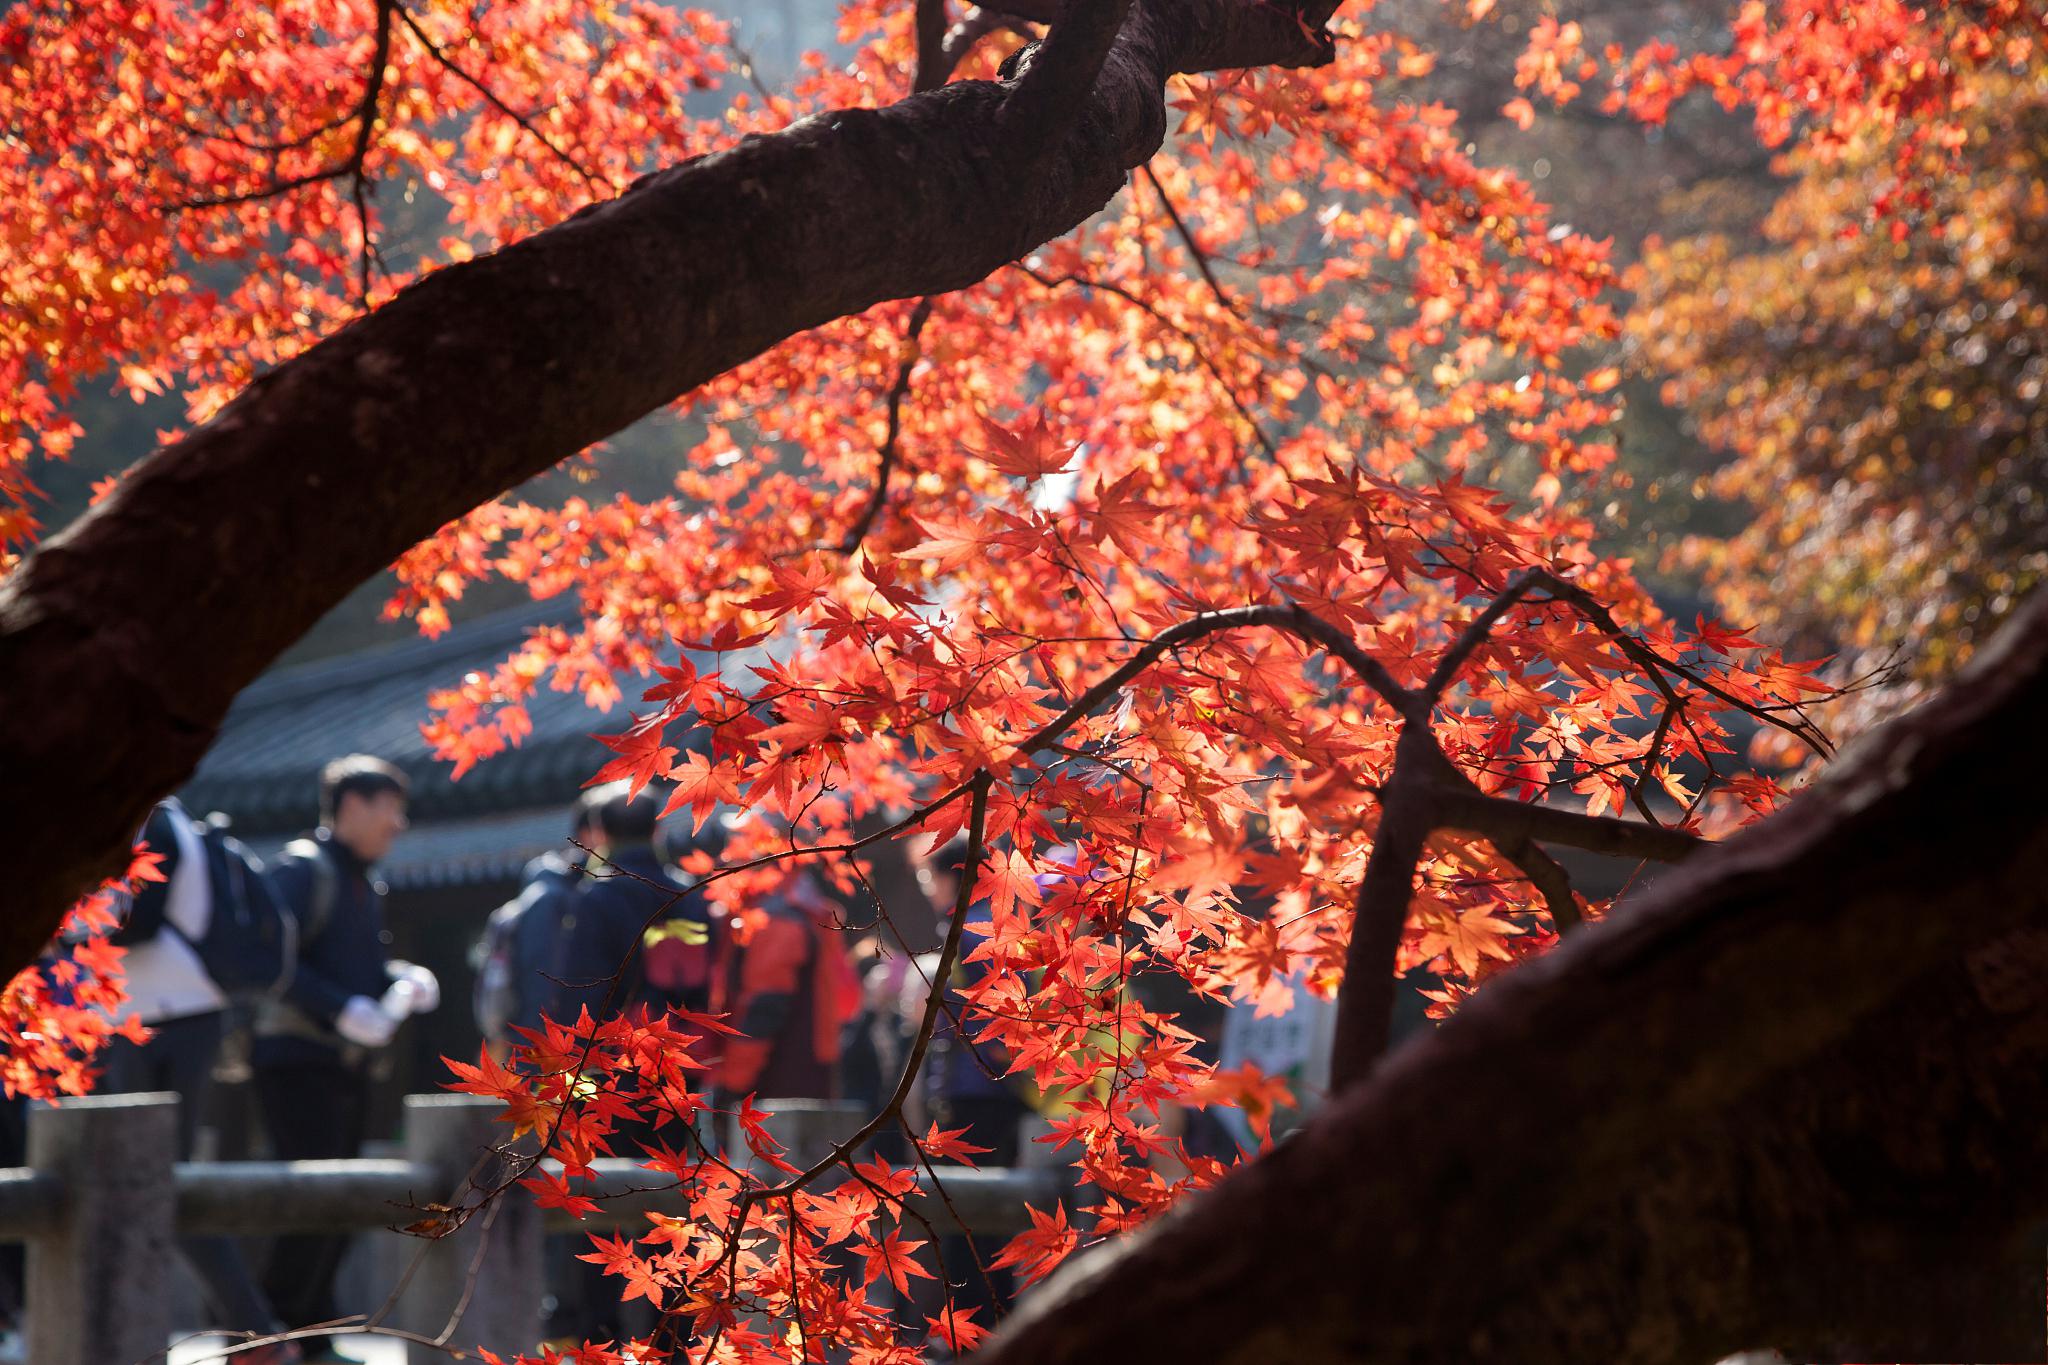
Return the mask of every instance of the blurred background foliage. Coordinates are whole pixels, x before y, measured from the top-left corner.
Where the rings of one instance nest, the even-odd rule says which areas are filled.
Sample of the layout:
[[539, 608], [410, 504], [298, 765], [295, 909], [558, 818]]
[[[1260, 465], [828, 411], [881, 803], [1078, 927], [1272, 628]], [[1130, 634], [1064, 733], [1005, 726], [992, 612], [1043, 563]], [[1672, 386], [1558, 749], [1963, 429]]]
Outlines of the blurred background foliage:
[[1744, 524], [1730, 535], [1690, 534], [1666, 548], [1666, 566], [1710, 584], [1732, 620], [1760, 625], [1772, 636], [1839, 651], [1845, 676], [1896, 664], [1897, 680], [1865, 697], [1865, 711], [1897, 708], [1952, 671], [2048, 570], [2048, 414], [2041, 397], [2048, 370], [2048, 71], [1981, 79], [1959, 154], [1926, 153], [1931, 203], [1879, 227], [1845, 234], [1840, 224], [1865, 222], [1892, 179], [1890, 161], [1861, 144], [1830, 164], [1805, 157], [1755, 237], [1715, 230], [1653, 247], [1646, 255], [1629, 333], [1641, 359], [1716, 458], [1680, 495], [1726, 498], [1744, 509]]

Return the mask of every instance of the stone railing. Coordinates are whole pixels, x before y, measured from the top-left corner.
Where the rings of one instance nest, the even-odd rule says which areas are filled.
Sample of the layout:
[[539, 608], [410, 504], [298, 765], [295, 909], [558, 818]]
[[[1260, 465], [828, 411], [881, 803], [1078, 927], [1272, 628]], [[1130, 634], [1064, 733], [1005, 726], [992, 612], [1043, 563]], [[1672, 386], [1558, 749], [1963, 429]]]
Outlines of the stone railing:
[[[28, 1245], [28, 1358], [38, 1365], [100, 1365], [160, 1358], [174, 1325], [168, 1319], [175, 1240], [180, 1234], [266, 1234], [387, 1228], [412, 1223], [430, 1204], [455, 1202], [490, 1160], [498, 1105], [484, 1098], [415, 1094], [404, 1099], [402, 1158], [218, 1163], [175, 1162], [178, 1098], [167, 1093], [84, 1098], [36, 1108], [29, 1117], [29, 1166], [0, 1170], [0, 1239]], [[599, 1199], [599, 1210], [581, 1221], [541, 1210], [521, 1191], [512, 1191], [456, 1232], [436, 1239], [385, 1237], [391, 1284], [402, 1285], [383, 1321], [396, 1329], [508, 1354], [533, 1349], [541, 1334], [542, 1235], [547, 1229], [644, 1227], [648, 1211], [683, 1212], [677, 1192], [647, 1188], [654, 1175], [630, 1159], [596, 1162], [597, 1181], [578, 1190]], [[925, 1198], [914, 1205], [935, 1229], [1004, 1236], [1026, 1226], [1025, 1206], [1058, 1204], [1069, 1193], [1054, 1169], [958, 1169], [944, 1170], [945, 1199]], [[818, 1160], [866, 1117], [849, 1106], [797, 1100], [765, 1100], [774, 1133], [799, 1165]], [[444, 1350], [414, 1345], [416, 1360], [446, 1360]]]

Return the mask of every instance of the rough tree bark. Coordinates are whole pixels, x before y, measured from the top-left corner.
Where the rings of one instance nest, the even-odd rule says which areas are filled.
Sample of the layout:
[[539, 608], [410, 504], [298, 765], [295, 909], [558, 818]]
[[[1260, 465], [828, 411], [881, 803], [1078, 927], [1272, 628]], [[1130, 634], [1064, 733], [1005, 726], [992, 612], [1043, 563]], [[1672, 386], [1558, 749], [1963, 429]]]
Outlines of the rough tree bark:
[[2048, 594], [2041, 594], [1938, 699], [1864, 739], [1782, 813], [1671, 871], [1644, 901], [1490, 985], [1450, 1023], [1399, 1051], [1294, 1139], [1144, 1234], [1084, 1257], [1013, 1319], [976, 1365], [1112, 1361], [1316, 1362], [1607, 1361], [1701, 1365], [1745, 1348], [1775, 1347], [1803, 1360], [2043, 1360], [2044, 1271], [2048, 1271], [2048, 855]]
[[[1165, 134], [1164, 80], [1172, 73], [1326, 61], [1331, 48], [1319, 30], [1335, 3], [1290, 6], [1251, 0], [1085, 0], [1071, 64], [1100, 70], [1050, 129], [1003, 114], [1013, 92], [1061, 93], [1070, 74], [1044, 54], [1016, 83], [957, 82], [879, 111], [839, 110], [648, 177], [625, 195], [490, 256], [443, 270], [252, 386], [209, 424], [144, 461], [110, 499], [46, 543], [0, 586], [0, 854], [10, 871], [7, 910], [0, 918], [0, 973], [32, 961], [73, 899], [120, 865], [146, 806], [189, 776], [237, 691], [349, 591], [442, 524], [796, 332], [886, 301], [965, 287], [1098, 212]], [[1088, 40], [1105, 7], [1130, 11], [1108, 50]]]

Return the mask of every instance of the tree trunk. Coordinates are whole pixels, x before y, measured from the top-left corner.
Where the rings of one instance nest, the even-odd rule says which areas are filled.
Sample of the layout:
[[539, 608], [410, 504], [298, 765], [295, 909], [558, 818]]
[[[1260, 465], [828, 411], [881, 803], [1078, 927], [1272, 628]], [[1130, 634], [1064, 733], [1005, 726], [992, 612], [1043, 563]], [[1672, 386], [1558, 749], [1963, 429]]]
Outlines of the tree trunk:
[[[43, 546], [0, 585], [0, 854], [10, 873], [6, 914], [0, 918], [0, 974], [31, 962], [76, 896], [119, 868], [147, 806], [189, 776], [237, 692], [346, 593], [449, 520], [797, 332], [885, 301], [963, 288], [1095, 214], [1157, 147], [1165, 129], [1164, 82], [1174, 72], [1327, 61], [1330, 43], [1288, 8], [1255, 0], [1143, 0], [1106, 51], [1086, 39], [1103, 21], [1092, 0], [1071, 72], [1044, 54], [1023, 80], [950, 84], [882, 110], [838, 110], [648, 177], [625, 195], [492, 255], [435, 272], [372, 314], [254, 383], [211, 423], [141, 463], [110, 498]], [[1032, 111], [1052, 102], [1056, 119], [1003, 118], [1013, 93]], [[1317, 24], [1333, 5], [1302, 9]]]
[[2048, 595], [2043, 595], [1938, 699], [1865, 739], [1781, 814], [1671, 871], [1641, 903], [1486, 987], [1453, 1021], [1396, 1053], [1292, 1140], [1147, 1232], [1080, 1258], [974, 1359], [987, 1365], [1117, 1362], [1710, 1362], [1742, 1349], [1775, 1347], [1804, 1360], [2042, 1360], [2048, 1183], [2048, 816], [2040, 791], [2048, 759]]

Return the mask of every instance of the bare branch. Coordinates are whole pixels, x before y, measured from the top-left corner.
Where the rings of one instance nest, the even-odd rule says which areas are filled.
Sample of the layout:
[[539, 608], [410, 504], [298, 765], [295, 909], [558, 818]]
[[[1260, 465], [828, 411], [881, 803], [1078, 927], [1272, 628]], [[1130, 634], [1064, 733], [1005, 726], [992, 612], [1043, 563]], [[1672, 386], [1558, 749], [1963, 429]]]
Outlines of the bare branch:
[[919, 357], [915, 344], [932, 313], [933, 299], [929, 295], [918, 303], [907, 323], [904, 337], [906, 349], [887, 400], [888, 410], [886, 436], [880, 448], [874, 490], [861, 517], [849, 530], [838, 547], [840, 553], [851, 554], [858, 549], [886, 504], [891, 476], [900, 441], [902, 405], [908, 395], [912, 373]]

